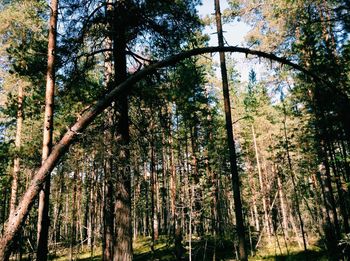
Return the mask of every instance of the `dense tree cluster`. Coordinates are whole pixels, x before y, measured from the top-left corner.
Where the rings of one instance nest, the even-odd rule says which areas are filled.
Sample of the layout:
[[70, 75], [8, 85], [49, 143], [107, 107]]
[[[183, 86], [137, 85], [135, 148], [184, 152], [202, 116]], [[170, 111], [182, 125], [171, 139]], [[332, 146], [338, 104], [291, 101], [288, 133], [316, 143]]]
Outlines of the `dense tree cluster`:
[[[228, 10], [220, 10], [220, 0], [212, 0], [213, 19], [205, 19], [217, 26], [218, 48], [208, 48], [209, 36], [203, 33], [204, 24], [196, 10], [201, 1], [109, 0], [58, 0], [48, 1], [31, 0], [21, 1], [13, 0], [0, 2], [0, 261], [11, 258], [44, 260], [62, 255], [73, 261], [84, 251], [103, 260], [151, 260], [168, 255], [170, 260], [219, 260], [228, 257], [244, 260], [264, 249], [274, 248], [279, 253], [288, 255], [296, 249], [305, 251], [318, 248], [333, 261], [350, 254], [350, 189], [350, 83], [349, 0], [288, 1], [230, 1]], [[245, 41], [249, 48], [225, 47], [221, 22], [243, 20], [252, 27]], [[242, 82], [236, 68], [236, 62], [227, 52], [239, 52], [268, 59], [266, 71], [249, 71], [249, 82]], [[214, 58], [206, 54], [220, 51], [220, 68]], [[140, 242], [146, 242], [146, 250], [140, 250]]]

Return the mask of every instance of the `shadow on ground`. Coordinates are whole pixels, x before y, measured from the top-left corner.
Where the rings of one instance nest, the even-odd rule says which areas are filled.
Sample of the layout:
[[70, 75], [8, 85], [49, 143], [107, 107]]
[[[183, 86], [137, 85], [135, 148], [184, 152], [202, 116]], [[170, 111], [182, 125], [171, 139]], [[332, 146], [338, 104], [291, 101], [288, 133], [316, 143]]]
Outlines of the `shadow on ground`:
[[304, 251], [298, 252], [294, 252], [287, 255], [288, 254], [282, 255], [270, 255], [266, 256], [256, 257], [252, 260], [266, 260], [285, 261], [306, 261], [304, 260], [313, 261], [325, 261], [329, 259], [326, 256], [325, 252], [321, 251], [314, 251], [310, 250], [306, 252]]
[[[168, 240], [160, 238], [155, 245], [155, 249], [154, 253], [151, 252], [149, 239], [145, 239], [135, 244], [134, 256], [133, 260], [138, 261], [159, 260], [164, 261], [176, 261], [175, 251], [174, 244]], [[207, 240], [197, 240], [192, 242], [192, 261], [203, 260], [213, 260], [214, 248], [214, 242]], [[215, 253], [217, 260], [231, 260], [235, 258], [232, 252], [232, 243], [227, 241], [219, 241], [217, 245]], [[101, 256], [97, 256], [93, 257], [89, 257], [77, 259], [83, 261], [94, 261], [101, 260]], [[189, 252], [187, 248], [183, 260], [189, 260]]]
[[[236, 256], [233, 250], [233, 243], [230, 241], [221, 240], [216, 242], [210, 239], [204, 239], [192, 241], [192, 261], [196, 261], [213, 260], [213, 255], [215, 254], [217, 260], [235, 260]], [[147, 261], [151, 260], [156, 261], [176, 261], [175, 250], [174, 244], [169, 239], [161, 238], [156, 241], [155, 250], [152, 254], [150, 247], [152, 241], [148, 238], [144, 238], [134, 243], [134, 261]], [[299, 252], [295, 251], [288, 254], [278, 254], [274, 255], [261, 252], [257, 255], [248, 259], [252, 261], [267, 260], [274, 260], [278, 261], [289, 260], [297, 260], [318, 261], [329, 260], [324, 251], [316, 250], [310, 250], [306, 252], [303, 251]], [[76, 260], [87, 261], [95, 261], [102, 260], [100, 253], [92, 257], [87, 257], [86, 254], [82, 257], [76, 259]], [[186, 252], [182, 260], [189, 260], [188, 242], [186, 242]]]
[[[303, 261], [307, 260], [312, 261], [319, 261], [328, 260], [324, 254], [325, 253], [314, 251], [308, 251], [307, 253], [303, 252], [296, 253], [292, 253], [288, 255], [265, 256], [249, 258], [249, 260], [264, 260], [287, 261], [299, 261], [297, 260]], [[158, 249], [154, 252], [153, 260], [172, 261], [176, 261], [177, 260], [175, 256], [173, 248], [167, 248], [165, 249]], [[192, 261], [201, 260], [213, 260], [213, 252], [208, 251], [204, 257], [203, 252], [199, 253], [194, 253], [192, 257]], [[226, 254], [227, 250], [221, 251], [224, 249], [217, 249], [218, 253], [216, 255], [218, 260], [234, 260], [235, 257], [231, 254], [227, 253]], [[133, 260], [138, 261], [145, 261], [152, 260], [152, 253], [150, 252], [139, 254], [135, 254]], [[96, 256], [92, 258], [84, 258], [78, 260], [85, 261], [100, 261], [102, 256]], [[183, 260], [189, 260], [188, 255]]]

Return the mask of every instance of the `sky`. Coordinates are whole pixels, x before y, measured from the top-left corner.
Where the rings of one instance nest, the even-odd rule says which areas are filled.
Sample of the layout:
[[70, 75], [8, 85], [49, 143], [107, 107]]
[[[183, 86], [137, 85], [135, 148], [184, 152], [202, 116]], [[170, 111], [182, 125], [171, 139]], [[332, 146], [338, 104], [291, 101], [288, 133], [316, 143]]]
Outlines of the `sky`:
[[[223, 25], [224, 36], [227, 42], [231, 45], [240, 45], [244, 42], [244, 38], [245, 34], [249, 31], [250, 27], [243, 22], [234, 22], [232, 23], [227, 23]], [[198, 9], [200, 16], [203, 17], [207, 15], [214, 15], [214, 0], [203, 0], [201, 5]], [[217, 40], [215, 32], [216, 32], [216, 27], [215, 25], [211, 28], [207, 27], [205, 32], [209, 34], [211, 37], [210, 45], [217, 45]], [[226, 0], [220, 0], [221, 10], [222, 13], [224, 9], [228, 8], [228, 4]]]
[[[228, 45], [233, 46], [244, 46], [244, 38], [250, 29], [250, 26], [243, 22], [233, 21], [235, 22], [227, 23], [223, 24], [224, 38]], [[259, 78], [259, 73], [258, 64], [247, 61], [247, 60], [244, 54], [233, 53], [233, 57], [237, 62], [237, 69], [241, 76], [241, 81], [244, 82], [248, 81], [248, 75], [250, 70], [252, 69], [256, 70]], [[214, 15], [214, 0], [202, 0], [202, 5], [198, 8], [199, 14], [202, 18], [207, 15]], [[203, 32], [210, 36], [209, 46], [217, 46], [218, 42], [216, 32], [216, 25], [209, 27], [208, 25]], [[224, 9], [228, 8], [228, 4], [226, 0], [220, 0], [221, 13]], [[217, 53], [214, 58], [218, 59]]]

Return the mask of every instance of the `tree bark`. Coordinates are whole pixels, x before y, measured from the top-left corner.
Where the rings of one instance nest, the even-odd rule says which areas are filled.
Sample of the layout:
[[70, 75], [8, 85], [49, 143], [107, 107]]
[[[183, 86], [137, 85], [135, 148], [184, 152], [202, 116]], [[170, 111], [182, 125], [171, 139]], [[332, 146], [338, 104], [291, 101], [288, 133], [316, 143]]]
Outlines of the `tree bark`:
[[[150, 148], [150, 160], [151, 158], [150, 167], [150, 176], [151, 196], [151, 218], [152, 222], [151, 231], [151, 246], [152, 258], [154, 255], [155, 240], [157, 240], [158, 235], [157, 214], [155, 203], [155, 199], [156, 187], [155, 183], [156, 181], [155, 174], [156, 176], [155, 165], [155, 158], [153, 134], [150, 135], [152, 135], [151, 139]], [[150, 131], [153, 132], [153, 127], [150, 127]], [[154, 124], [152, 123], [151, 122], [151, 126]]]
[[[176, 182], [177, 184], [176, 171], [174, 153], [174, 149], [171, 120], [167, 125], [169, 136], [170, 162], [170, 200], [171, 220], [171, 224], [170, 226], [171, 232], [175, 237], [176, 227], [176, 205], [175, 207], [176, 201], [176, 189], [177, 187]], [[170, 118], [172, 117], [172, 113], [171, 104], [169, 104], [168, 109], [168, 113]]]
[[[55, 62], [56, 40], [57, 21], [58, 11], [58, 0], [52, 0], [50, 8], [49, 34], [48, 39], [48, 63], [46, 79], [45, 111], [44, 120], [43, 140], [42, 155], [42, 162], [45, 162], [49, 155], [52, 148], [53, 119], [54, 101], [55, 77]], [[40, 192], [39, 198], [38, 221], [37, 234], [38, 232], [37, 245], [37, 260], [47, 261], [48, 251], [48, 232], [50, 224], [49, 217], [49, 208], [50, 182], [50, 174], [48, 174], [45, 181], [43, 188]]]
[[73, 181], [73, 188], [72, 203], [71, 207], [72, 206], [71, 218], [70, 233], [69, 237], [70, 239], [70, 249], [69, 253], [70, 261], [74, 260], [74, 249], [76, 242], [76, 223], [77, 201], [77, 177], [79, 170], [80, 169], [76, 169], [74, 172], [73, 178], [72, 183]]
[[167, 150], [165, 132], [164, 128], [162, 128], [162, 189], [161, 187], [162, 207], [161, 214], [162, 220], [161, 225], [162, 223], [162, 231], [165, 235], [168, 229], [168, 206], [167, 202], [168, 188], [167, 183], [168, 185], [167, 178], [168, 169], [167, 162]]
[[16, 130], [15, 143], [16, 152], [14, 160], [14, 164], [12, 176], [11, 194], [10, 199], [10, 209], [9, 216], [12, 216], [15, 210], [16, 205], [17, 203], [18, 185], [18, 181], [20, 170], [20, 156], [19, 156], [21, 144], [22, 125], [23, 123], [23, 86], [19, 83], [18, 83], [17, 112]]
[[[113, 167], [115, 161], [114, 158], [114, 139], [115, 131], [114, 106], [107, 111], [107, 123], [106, 121], [107, 128], [104, 134], [105, 145], [106, 147], [106, 156], [104, 166], [104, 191], [103, 214], [103, 239], [102, 250], [103, 252], [102, 259], [106, 261], [112, 260], [113, 256], [113, 250], [115, 237], [114, 234], [114, 192]], [[113, 53], [110, 51], [104, 53], [104, 86], [106, 90], [110, 90], [113, 80]], [[113, 12], [112, 5], [108, 5], [106, 9], [107, 30], [111, 32], [113, 27], [112, 22]], [[107, 49], [112, 49], [113, 47], [112, 35], [108, 35], [105, 40], [104, 44]], [[107, 4], [111, 4], [112, 0], [107, 0]]]
[[[133, 256], [132, 249], [132, 229], [131, 206], [131, 175], [130, 171], [129, 132], [128, 99], [127, 92], [122, 92], [115, 106], [116, 112], [116, 117], [115, 121], [116, 125], [116, 135], [113, 141], [118, 144], [117, 155], [118, 166], [114, 166], [117, 172], [116, 185], [116, 196], [114, 204], [115, 212], [115, 233], [116, 239], [114, 243], [113, 261], [131, 261]], [[126, 42], [126, 28], [124, 22], [124, 16], [127, 12], [124, 1], [117, 1], [114, 13], [115, 22], [113, 30], [113, 53], [115, 77], [115, 81], [118, 85], [127, 79]]]

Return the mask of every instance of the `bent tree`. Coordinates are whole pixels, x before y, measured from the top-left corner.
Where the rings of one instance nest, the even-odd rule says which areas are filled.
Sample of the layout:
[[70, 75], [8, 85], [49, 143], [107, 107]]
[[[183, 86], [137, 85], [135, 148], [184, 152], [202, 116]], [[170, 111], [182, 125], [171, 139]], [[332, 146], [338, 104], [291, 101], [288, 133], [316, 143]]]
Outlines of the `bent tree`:
[[145, 77], [154, 73], [160, 68], [173, 65], [185, 59], [193, 56], [207, 53], [222, 52], [235, 52], [244, 53], [247, 55], [254, 55], [260, 57], [266, 58], [291, 67], [310, 76], [317, 81], [321, 80], [318, 76], [314, 75], [302, 67], [284, 58], [278, 57], [273, 54], [271, 54], [246, 48], [227, 46], [229, 47], [210, 47], [198, 48], [182, 52], [150, 65], [131, 76], [123, 82], [113, 88], [112, 90], [90, 106], [81, 116], [68, 130], [62, 137], [60, 141], [54, 146], [49, 156], [42, 164], [40, 168], [36, 171], [30, 184], [13, 214], [9, 218], [5, 225], [5, 230], [0, 241], [0, 260], [8, 260], [11, 253], [11, 246], [15, 237], [18, 233], [23, 225], [26, 218], [47, 177], [76, 138], [92, 121], [115, 101], [122, 92], [131, 87], [136, 83]]

